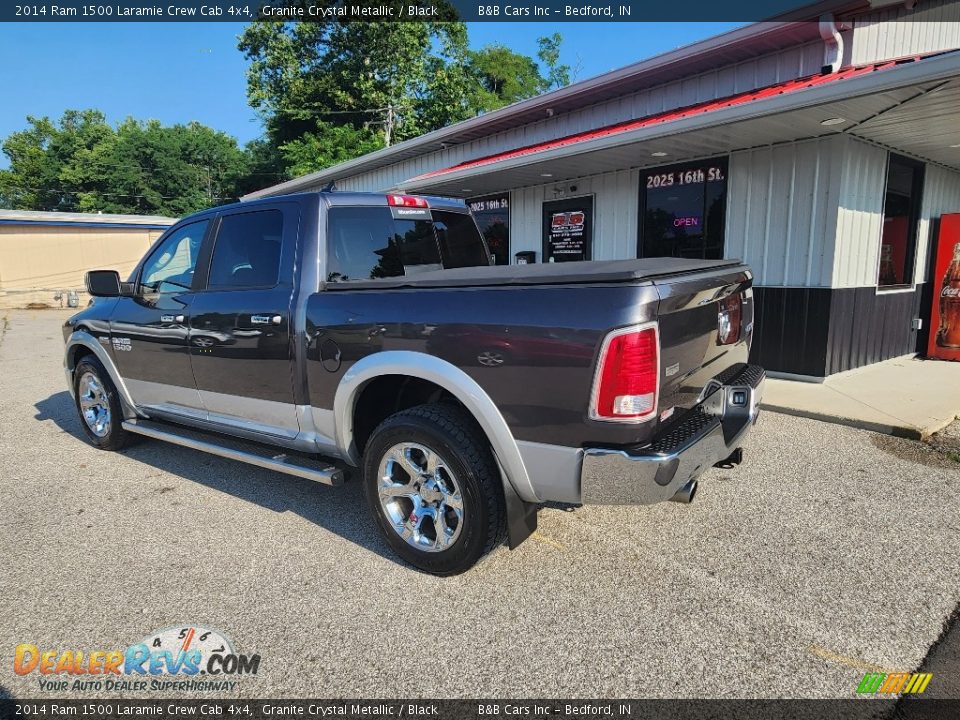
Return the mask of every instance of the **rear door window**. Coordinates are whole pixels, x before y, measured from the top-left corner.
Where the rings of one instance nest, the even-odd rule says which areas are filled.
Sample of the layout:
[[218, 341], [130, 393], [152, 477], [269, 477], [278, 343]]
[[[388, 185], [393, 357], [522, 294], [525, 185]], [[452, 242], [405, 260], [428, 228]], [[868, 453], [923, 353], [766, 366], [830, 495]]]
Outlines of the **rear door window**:
[[489, 262], [486, 246], [471, 216], [466, 214], [433, 210], [431, 219], [415, 219], [395, 218], [389, 207], [333, 207], [328, 212], [328, 282], [344, 282], [410, 275], [445, 268], [485, 265]]

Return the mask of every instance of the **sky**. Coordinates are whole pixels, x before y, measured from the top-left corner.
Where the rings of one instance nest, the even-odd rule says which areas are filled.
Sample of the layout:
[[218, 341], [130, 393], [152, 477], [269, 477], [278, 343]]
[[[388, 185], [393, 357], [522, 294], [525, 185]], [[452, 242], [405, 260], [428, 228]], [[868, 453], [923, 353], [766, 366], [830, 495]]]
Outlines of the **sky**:
[[[4, 90], [4, 102], [0, 103], [0, 139], [26, 127], [26, 115], [59, 117], [65, 109], [100, 108], [114, 124], [130, 115], [139, 119], [155, 118], [167, 125], [195, 120], [236, 137], [242, 144], [263, 134], [260, 122], [246, 101], [246, 61], [235, 45], [243, 24], [213, 23], [50, 23], [0, 24], [0, 83]], [[470, 42], [473, 48], [498, 42], [524, 54], [535, 55], [537, 37], [559, 31], [564, 37], [561, 60], [578, 70], [577, 79], [583, 79], [737, 27], [739, 23], [468, 23]], [[0, 167], [8, 166], [7, 157], [0, 155]]]

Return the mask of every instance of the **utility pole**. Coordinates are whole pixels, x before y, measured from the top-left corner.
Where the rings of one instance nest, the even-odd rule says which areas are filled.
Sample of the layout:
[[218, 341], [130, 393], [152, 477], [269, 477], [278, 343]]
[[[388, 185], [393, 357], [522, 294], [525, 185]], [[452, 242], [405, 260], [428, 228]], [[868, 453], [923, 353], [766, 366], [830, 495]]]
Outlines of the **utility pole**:
[[202, 167], [206, 172], [206, 180], [208, 199], [209, 203], [213, 204], [213, 181], [212, 168], [209, 164]]
[[387, 112], [386, 118], [384, 126], [385, 132], [385, 146], [390, 148], [394, 121], [394, 109], [391, 101], [388, 105], [386, 110]]

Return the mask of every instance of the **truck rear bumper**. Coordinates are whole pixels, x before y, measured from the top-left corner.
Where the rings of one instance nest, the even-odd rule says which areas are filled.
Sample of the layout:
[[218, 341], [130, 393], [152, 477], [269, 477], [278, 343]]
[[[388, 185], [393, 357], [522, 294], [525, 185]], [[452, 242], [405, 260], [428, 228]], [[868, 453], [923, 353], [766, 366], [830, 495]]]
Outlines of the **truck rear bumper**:
[[581, 474], [582, 503], [603, 504], [650, 504], [671, 499], [678, 491], [716, 463], [729, 458], [756, 420], [766, 375], [760, 366], [745, 365], [729, 379], [714, 383], [714, 390], [698, 405], [687, 413], [683, 420], [646, 446], [626, 449], [588, 448], [584, 452]]

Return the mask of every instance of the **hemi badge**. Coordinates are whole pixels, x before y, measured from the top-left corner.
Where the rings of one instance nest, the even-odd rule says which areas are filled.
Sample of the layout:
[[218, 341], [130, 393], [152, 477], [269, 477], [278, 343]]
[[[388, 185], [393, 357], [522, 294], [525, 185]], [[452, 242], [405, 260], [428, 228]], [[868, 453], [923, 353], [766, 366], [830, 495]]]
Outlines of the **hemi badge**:
[[675, 363], [665, 368], [665, 377], [671, 377], [679, 372], [679, 363]]

